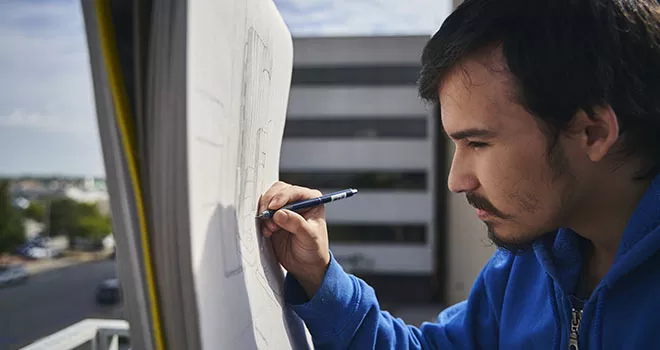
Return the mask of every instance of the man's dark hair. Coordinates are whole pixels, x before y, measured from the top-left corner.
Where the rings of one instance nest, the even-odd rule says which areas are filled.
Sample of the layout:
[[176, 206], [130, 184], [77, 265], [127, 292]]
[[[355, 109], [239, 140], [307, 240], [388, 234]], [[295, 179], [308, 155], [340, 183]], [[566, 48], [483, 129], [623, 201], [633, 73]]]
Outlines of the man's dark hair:
[[593, 116], [594, 107], [610, 105], [616, 113], [623, 142], [621, 152], [626, 155], [640, 154], [646, 161], [637, 178], [653, 177], [660, 172], [660, 7], [656, 0], [466, 0], [448, 17], [423, 50], [419, 91], [421, 98], [437, 104], [439, 84], [449, 71], [467, 57], [486, 49], [500, 47], [507, 67], [512, 76], [517, 102], [547, 126], [546, 132], [556, 142], [559, 132], [565, 128], [580, 109]]

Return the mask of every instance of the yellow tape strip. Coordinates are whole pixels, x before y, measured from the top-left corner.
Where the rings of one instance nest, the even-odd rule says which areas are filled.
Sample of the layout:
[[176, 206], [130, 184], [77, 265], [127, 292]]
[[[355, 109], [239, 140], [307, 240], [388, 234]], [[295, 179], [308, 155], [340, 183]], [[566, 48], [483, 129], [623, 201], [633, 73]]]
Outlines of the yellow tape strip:
[[103, 56], [108, 73], [110, 88], [116, 113], [123, 149], [126, 156], [134, 194], [139, 224], [144, 268], [146, 275], [146, 283], [148, 291], [148, 301], [150, 306], [155, 350], [164, 350], [158, 304], [155, 291], [155, 283], [152, 266], [152, 261], [149, 251], [149, 243], [144, 212], [143, 200], [135, 157], [135, 135], [130, 122], [131, 115], [120, 67], [110, 12], [109, 0], [97, 0], [95, 6]]

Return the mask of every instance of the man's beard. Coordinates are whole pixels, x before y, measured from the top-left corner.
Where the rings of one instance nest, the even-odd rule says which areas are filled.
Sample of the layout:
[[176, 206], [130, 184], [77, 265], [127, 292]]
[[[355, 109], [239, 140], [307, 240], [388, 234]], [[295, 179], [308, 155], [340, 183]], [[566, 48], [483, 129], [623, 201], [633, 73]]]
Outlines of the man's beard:
[[[494, 224], [489, 222], [485, 222], [488, 239], [499, 248], [503, 249], [515, 254], [523, 253], [532, 249], [533, 244], [547, 233], [554, 229], [546, 230], [539, 229], [539, 232], [529, 232], [525, 235], [521, 237], [507, 239], [506, 241], [499, 238]], [[555, 143], [554, 145], [548, 147], [548, 156], [547, 163], [552, 173], [552, 184], [558, 184], [562, 181], [570, 184], [574, 183], [574, 175], [569, 170], [568, 159], [560, 145]], [[468, 202], [476, 208], [485, 210], [495, 216], [505, 220], [510, 217], [496, 209], [487, 199], [474, 196], [467, 195]], [[566, 208], [566, 197], [561, 197], [561, 206]], [[530, 207], [521, 202], [521, 207]], [[568, 193], [567, 189], [564, 189], [564, 193]]]
[[516, 239], [509, 241], [505, 241], [497, 237], [495, 230], [492, 224], [486, 222], [487, 234], [489, 240], [499, 248], [510, 252], [514, 254], [520, 254], [529, 251], [532, 247], [533, 243], [539, 238], [535, 235], [530, 236], [530, 238], [526, 240], [520, 240]]

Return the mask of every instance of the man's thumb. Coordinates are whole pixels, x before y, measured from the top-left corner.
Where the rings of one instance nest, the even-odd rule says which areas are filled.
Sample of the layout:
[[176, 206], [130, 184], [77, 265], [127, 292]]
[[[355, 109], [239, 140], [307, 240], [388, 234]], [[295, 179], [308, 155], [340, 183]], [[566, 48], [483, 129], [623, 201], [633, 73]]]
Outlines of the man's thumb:
[[273, 217], [274, 222], [281, 228], [294, 234], [309, 234], [309, 225], [305, 218], [298, 214], [292, 211], [284, 209], [276, 211]]

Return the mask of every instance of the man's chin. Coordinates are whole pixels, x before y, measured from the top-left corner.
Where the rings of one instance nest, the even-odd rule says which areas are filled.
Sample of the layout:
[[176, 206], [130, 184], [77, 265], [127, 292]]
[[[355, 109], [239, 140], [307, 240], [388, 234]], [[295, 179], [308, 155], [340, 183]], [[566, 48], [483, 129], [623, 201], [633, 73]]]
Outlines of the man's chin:
[[514, 253], [521, 253], [530, 250], [534, 241], [536, 240], [536, 237], [521, 237], [518, 235], [505, 233], [503, 228], [491, 222], [485, 222], [487, 229], [487, 233], [489, 240], [498, 247]]

